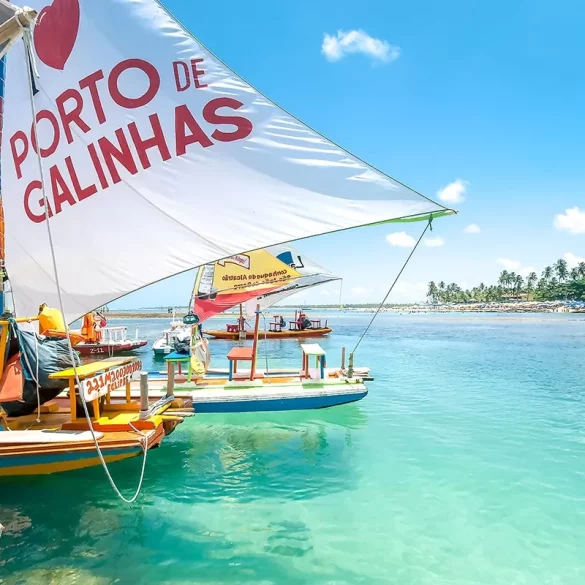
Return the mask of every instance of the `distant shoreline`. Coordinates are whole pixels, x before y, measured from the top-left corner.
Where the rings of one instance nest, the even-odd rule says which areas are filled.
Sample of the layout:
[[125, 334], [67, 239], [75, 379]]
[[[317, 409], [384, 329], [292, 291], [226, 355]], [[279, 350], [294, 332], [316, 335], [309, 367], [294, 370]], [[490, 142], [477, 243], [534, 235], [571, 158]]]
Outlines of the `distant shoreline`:
[[[392, 305], [382, 307], [381, 312], [418, 314], [419, 313], [531, 313], [537, 314], [556, 313], [580, 313], [585, 314], [585, 303], [581, 304], [561, 301], [549, 302], [528, 301], [524, 302], [467, 303], [442, 305], [418, 304]], [[165, 319], [172, 320], [172, 314], [162, 310], [155, 310], [139, 309], [137, 310], [122, 310], [110, 311], [106, 313], [107, 319]], [[342, 312], [355, 313], [374, 313], [378, 308], [374, 305], [364, 306], [356, 306], [346, 305]], [[338, 309], [337, 307], [325, 306], [308, 306], [302, 307], [308, 310]], [[187, 314], [187, 310], [176, 310], [175, 319], [179, 320]], [[273, 307], [271, 312], [290, 311], [292, 307]], [[235, 316], [237, 313], [224, 313], [225, 316]]]

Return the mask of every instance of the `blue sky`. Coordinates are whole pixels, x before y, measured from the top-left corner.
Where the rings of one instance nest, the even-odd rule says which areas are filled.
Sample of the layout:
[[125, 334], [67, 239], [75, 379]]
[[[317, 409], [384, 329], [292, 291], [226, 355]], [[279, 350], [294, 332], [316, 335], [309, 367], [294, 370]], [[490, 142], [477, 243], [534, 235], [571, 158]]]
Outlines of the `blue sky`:
[[[221, 5], [183, 0], [165, 0], [165, 4], [199, 39], [243, 77], [284, 108], [347, 149], [431, 198], [451, 184], [446, 195], [464, 200], [447, 202], [461, 212], [457, 217], [436, 220], [431, 238], [441, 238], [443, 245], [420, 247], [390, 301], [422, 300], [428, 280], [454, 281], [465, 286], [494, 281], [503, 267], [522, 272], [532, 267], [538, 271], [559, 257], [585, 258], [585, 79], [583, 75], [585, 8], [582, 1], [544, 2], [540, 0], [507, 2], [466, 0], [396, 2], [388, 0], [354, 2], [335, 0], [282, 2], [258, 0], [248, 3], [225, 0]], [[423, 225], [407, 224], [403, 227], [377, 226], [306, 240], [297, 247], [344, 278], [343, 301], [379, 301], [411, 249], [391, 244], [410, 242], [403, 234], [386, 237], [399, 231], [417, 239]], [[181, 275], [117, 301], [111, 306], [128, 307], [186, 303], [192, 284], [192, 275]], [[330, 285], [301, 295], [298, 302], [338, 302], [339, 285]], [[471, 223], [480, 227], [480, 233], [463, 232]]]

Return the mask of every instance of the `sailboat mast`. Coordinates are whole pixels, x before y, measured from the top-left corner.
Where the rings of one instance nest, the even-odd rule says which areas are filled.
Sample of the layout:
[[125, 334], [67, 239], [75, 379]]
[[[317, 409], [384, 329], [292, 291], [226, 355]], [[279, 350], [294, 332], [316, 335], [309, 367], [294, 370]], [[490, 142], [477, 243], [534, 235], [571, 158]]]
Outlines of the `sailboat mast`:
[[245, 320], [243, 316], [243, 307], [241, 302], [239, 305], [239, 313], [238, 326], [239, 340], [244, 340], [245, 338]]

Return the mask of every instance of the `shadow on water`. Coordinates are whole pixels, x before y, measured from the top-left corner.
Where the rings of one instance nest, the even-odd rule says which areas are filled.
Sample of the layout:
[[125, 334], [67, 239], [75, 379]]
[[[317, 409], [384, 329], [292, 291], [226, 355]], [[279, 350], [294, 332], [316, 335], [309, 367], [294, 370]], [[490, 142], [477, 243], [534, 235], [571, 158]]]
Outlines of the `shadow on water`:
[[[83, 585], [173, 583], [284, 583], [298, 585], [319, 582], [319, 572], [324, 578], [331, 569], [322, 566], [314, 559], [311, 529], [302, 521], [266, 523], [261, 530], [251, 531], [244, 536], [211, 531], [202, 523], [192, 520], [188, 521], [155, 508], [138, 506], [123, 508], [117, 512], [88, 505], [76, 525], [69, 524], [47, 544], [38, 536], [21, 545], [20, 561], [3, 562], [8, 571], [4, 573], [2, 582], [6, 585], [43, 584], [62, 585], [76, 583]], [[366, 577], [344, 570], [344, 583], [366, 583]]]
[[[114, 583], [161, 583], [202, 581], [215, 582], [259, 582], [265, 580], [303, 584], [308, 576], [281, 561], [312, 554], [311, 531], [301, 520], [255, 519], [251, 511], [259, 506], [272, 508], [354, 488], [358, 478], [354, 458], [354, 431], [367, 426], [367, 417], [356, 404], [330, 410], [288, 413], [258, 413], [242, 415], [202, 415], [185, 422], [160, 448], [150, 452], [142, 495], [134, 505], [124, 505], [115, 498], [99, 467], [60, 475], [29, 478], [7, 478], [0, 481], [0, 521], [6, 528], [0, 540], [0, 582], [13, 583]], [[139, 458], [111, 465], [112, 474], [125, 495], [133, 493], [142, 464]], [[236, 538], [215, 527], [217, 514], [235, 514], [236, 509], [247, 515], [255, 527], [235, 525]]]

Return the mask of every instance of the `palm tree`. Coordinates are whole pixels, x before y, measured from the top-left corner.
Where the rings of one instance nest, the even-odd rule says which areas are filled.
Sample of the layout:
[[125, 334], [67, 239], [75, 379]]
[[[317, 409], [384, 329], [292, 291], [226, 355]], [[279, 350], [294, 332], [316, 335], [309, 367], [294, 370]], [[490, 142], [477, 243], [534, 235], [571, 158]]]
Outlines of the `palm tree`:
[[511, 287], [513, 291], [514, 290], [516, 285], [517, 277], [516, 273], [512, 271], [512, 272], [509, 273], [508, 283], [510, 289]]
[[[560, 259], [555, 263], [554, 267], [556, 274], [561, 285], [565, 284], [569, 275], [568, 266], [566, 260]], [[559, 296], [565, 296], [565, 299], [568, 298], [568, 292], [566, 286], [561, 286], [559, 292]]]
[[571, 269], [570, 274], [570, 278], [572, 281], [576, 281], [580, 279], [580, 273], [578, 268], [576, 267], [575, 267]]
[[579, 275], [581, 279], [585, 279], [585, 262], [580, 262], [577, 267], [579, 272]]
[[553, 275], [553, 271], [552, 267], [548, 266], [543, 270], [542, 274], [542, 278], [546, 281], [550, 280], [551, 279]]
[[427, 296], [432, 303], [435, 304], [437, 303], [437, 294], [438, 290], [436, 285], [434, 281], [430, 281], [428, 287], [428, 289]]
[[558, 278], [559, 282], [565, 282], [568, 276], [568, 266], [566, 260], [560, 259], [554, 264], [554, 269]]
[[528, 275], [527, 280], [527, 292], [533, 292], [534, 290], [535, 285], [538, 279], [536, 272], [532, 272]]
[[514, 285], [514, 291], [516, 295], [520, 294], [522, 291], [524, 284], [524, 280], [522, 276], [520, 275], [516, 275], [513, 285]]
[[440, 281], [438, 284], [437, 289], [437, 297], [439, 301], [439, 302], [444, 303], [445, 301], [445, 285], [444, 281]]
[[508, 285], [509, 279], [509, 275], [507, 271], [508, 270], [503, 270], [500, 275], [498, 280], [498, 284], [504, 287]]

